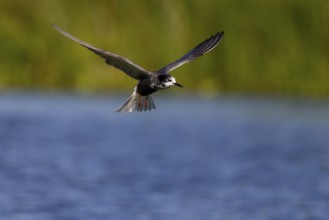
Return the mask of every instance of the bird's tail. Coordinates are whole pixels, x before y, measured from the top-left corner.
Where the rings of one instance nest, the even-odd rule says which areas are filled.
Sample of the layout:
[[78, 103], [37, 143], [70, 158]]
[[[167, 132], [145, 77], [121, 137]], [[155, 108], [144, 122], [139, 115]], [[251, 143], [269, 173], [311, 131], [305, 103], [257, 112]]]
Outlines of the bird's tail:
[[138, 92], [137, 94], [136, 88], [133, 93], [125, 102], [117, 111], [117, 112], [128, 113], [138, 111], [138, 112], [150, 110], [155, 109], [155, 105], [153, 100], [151, 96], [141, 96]]

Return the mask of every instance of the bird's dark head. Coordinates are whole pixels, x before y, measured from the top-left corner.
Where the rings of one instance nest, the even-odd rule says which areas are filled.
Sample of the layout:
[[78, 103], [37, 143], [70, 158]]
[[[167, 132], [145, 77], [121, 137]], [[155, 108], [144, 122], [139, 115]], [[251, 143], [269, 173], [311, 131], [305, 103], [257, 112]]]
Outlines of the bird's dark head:
[[164, 89], [164, 88], [168, 88], [172, 86], [177, 86], [182, 88], [183, 86], [181, 84], [177, 83], [175, 78], [172, 76], [168, 74], [164, 74], [166, 75], [160, 75], [159, 74], [158, 79], [160, 83], [160, 85], [159, 86]]

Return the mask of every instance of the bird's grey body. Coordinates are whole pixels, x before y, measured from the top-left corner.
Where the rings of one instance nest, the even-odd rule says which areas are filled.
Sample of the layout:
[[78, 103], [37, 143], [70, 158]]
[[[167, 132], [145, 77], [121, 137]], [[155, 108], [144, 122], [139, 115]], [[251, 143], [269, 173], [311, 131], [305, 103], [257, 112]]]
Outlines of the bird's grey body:
[[155, 74], [148, 77], [147, 77], [143, 79], [139, 80], [139, 81], [136, 87], [139, 94], [143, 96], [149, 95], [155, 92], [159, 89], [158, 86], [160, 83], [160, 82]]
[[106, 63], [122, 71], [134, 79], [138, 80], [138, 83], [134, 90], [133, 94], [126, 101], [117, 111], [120, 112], [146, 111], [147, 110], [155, 109], [154, 101], [150, 95], [151, 94], [159, 90], [165, 89], [174, 86], [183, 87], [178, 83], [177, 83], [174, 77], [169, 74], [169, 72], [186, 63], [191, 61], [208, 52], [218, 45], [222, 38], [224, 32], [219, 32], [204, 41], [180, 58], [157, 71], [148, 71], [127, 59], [115, 54], [95, 47], [69, 34], [57, 26], [52, 24], [54, 28], [67, 37], [75, 41], [90, 50], [104, 59]]

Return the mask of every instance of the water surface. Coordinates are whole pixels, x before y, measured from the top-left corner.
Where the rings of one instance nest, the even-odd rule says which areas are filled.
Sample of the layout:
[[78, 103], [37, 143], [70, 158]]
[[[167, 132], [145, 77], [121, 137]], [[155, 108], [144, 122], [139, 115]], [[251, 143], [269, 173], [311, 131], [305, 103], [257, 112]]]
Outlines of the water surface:
[[224, 97], [209, 101], [196, 98], [155, 96], [157, 110], [145, 113], [127, 114], [114, 113], [115, 109], [124, 101], [126, 97], [63, 95], [1, 94], [0, 102], [0, 219], [13, 220], [46, 220], [50, 219], [91, 220], [117, 219], [121, 220], [174, 219], [184, 220], [257, 219], [329, 219], [329, 104], [325, 102], [248, 98]]

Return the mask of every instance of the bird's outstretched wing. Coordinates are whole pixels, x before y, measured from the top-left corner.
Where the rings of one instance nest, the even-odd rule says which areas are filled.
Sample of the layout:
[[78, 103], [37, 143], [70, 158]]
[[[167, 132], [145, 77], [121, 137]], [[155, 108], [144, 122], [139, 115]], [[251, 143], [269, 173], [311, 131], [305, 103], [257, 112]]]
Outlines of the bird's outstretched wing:
[[147, 77], [150, 73], [139, 66], [135, 64], [129, 60], [125, 58], [115, 54], [95, 47], [73, 36], [60, 28], [54, 24], [51, 24], [54, 28], [65, 36], [75, 41], [90, 50], [104, 59], [107, 64], [112, 66], [124, 72], [129, 76], [137, 80]]
[[166, 74], [171, 71], [175, 69], [188, 62], [192, 61], [198, 57], [201, 56], [215, 48], [221, 40], [224, 34], [224, 32], [219, 32], [214, 35], [210, 37], [196, 46], [196, 47], [191, 50], [183, 56], [177, 60], [165, 66], [158, 71], [159, 74]]

